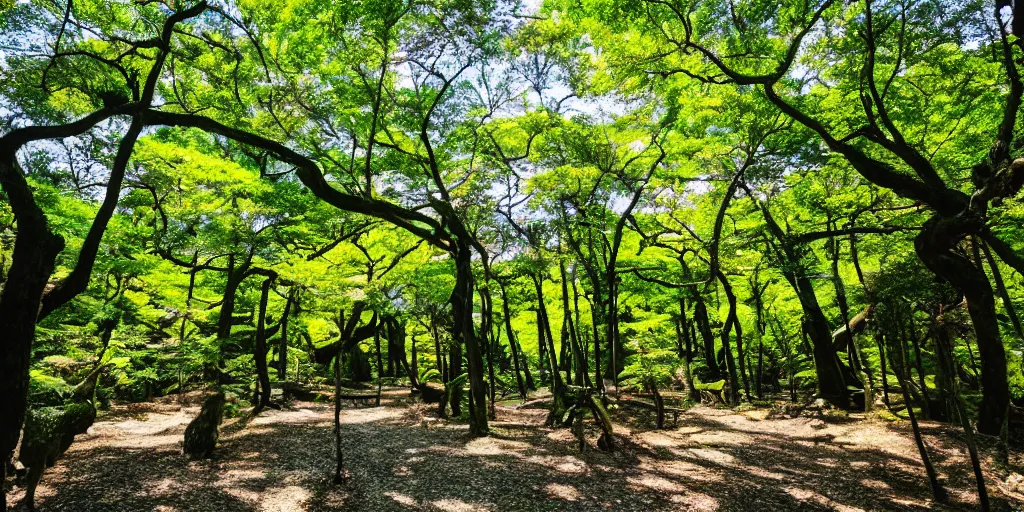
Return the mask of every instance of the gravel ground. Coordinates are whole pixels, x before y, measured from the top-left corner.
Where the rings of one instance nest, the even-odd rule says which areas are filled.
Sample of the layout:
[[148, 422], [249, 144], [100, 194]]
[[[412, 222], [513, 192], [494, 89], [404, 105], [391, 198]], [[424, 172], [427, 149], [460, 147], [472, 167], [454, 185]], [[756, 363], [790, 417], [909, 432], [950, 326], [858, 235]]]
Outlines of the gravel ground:
[[[978, 508], [963, 442], [950, 427], [929, 423], [922, 424], [930, 449], [952, 499], [948, 505], [934, 505], [907, 423], [875, 419], [803, 417], [771, 420], [768, 410], [733, 411], [700, 406], [688, 410], [665, 430], [653, 430], [646, 416], [620, 416], [617, 429], [619, 449], [613, 455], [592, 449], [580, 454], [569, 430], [542, 427], [545, 410], [499, 406], [492, 437], [471, 439], [465, 426], [435, 419], [432, 408], [412, 401], [404, 390], [390, 390], [383, 407], [347, 407], [342, 414], [347, 483], [337, 487], [330, 483], [334, 462], [331, 408], [325, 404], [295, 403], [290, 410], [270, 410], [244, 425], [233, 419], [225, 423], [215, 459], [193, 463], [181, 455], [182, 432], [199, 407], [172, 403], [114, 406], [44, 476], [36, 497], [40, 511], [307, 511], [598, 511], [652, 511], [973, 510]], [[1000, 494], [995, 476], [988, 486], [998, 510], [1020, 510], [1020, 504]], [[598, 432], [590, 429], [588, 439], [594, 447]], [[19, 488], [8, 499], [21, 500]]]

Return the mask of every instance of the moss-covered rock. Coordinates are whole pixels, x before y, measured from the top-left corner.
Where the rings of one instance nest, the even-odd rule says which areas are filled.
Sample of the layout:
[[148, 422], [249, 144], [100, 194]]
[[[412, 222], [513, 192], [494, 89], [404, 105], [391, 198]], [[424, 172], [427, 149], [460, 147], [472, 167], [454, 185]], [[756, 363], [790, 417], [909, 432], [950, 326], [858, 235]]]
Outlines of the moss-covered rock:
[[188, 426], [185, 432], [183, 450], [191, 459], [202, 459], [211, 457], [219, 436], [219, 426], [223, 418], [225, 396], [223, 390], [210, 395], [204, 400], [200, 413]]
[[75, 436], [86, 432], [96, 419], [96, 409], [91, 402], [74, 402], [64, 406], [30, 409], [26, 415], [23, 437], [18, 459], [28, 470], [27, 489], [25, 499], [26, 506], [30, 509], [34, 507], [34, 493], [45, 468], [54, 465], [56, 461], [72, 444]]

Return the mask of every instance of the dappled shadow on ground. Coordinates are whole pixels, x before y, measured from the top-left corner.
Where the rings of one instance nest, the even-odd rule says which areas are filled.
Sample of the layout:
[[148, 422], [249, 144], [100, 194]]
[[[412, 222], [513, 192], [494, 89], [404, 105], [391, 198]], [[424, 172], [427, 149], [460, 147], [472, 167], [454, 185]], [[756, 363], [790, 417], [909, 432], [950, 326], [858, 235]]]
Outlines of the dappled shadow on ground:
[[[931, 508], [930, 491], [911, 439], [902, 427], [876, 422], [856, 422], [834, 425], [808, 418], [771, 420], [758, 413], [742, 414], [701, 407], [683, 413], [674, 429], [642, 430], [634, 423], [620, 425], [619, 449], [614, 455], [591, 450], [580, 454], [569, 430], [542, 428], [543, 411], [500, 408], [492, 437], [472, 439], [464, 425], [448, 424], [429, 417], [433, 407], [395, 403], [396, 391], [388, 407], [346, 409], [342, 415], [347, 483], [336, 487], [330, 483], [334, 462], [331, 409], [325, 405], [301, 404], [291, 410], [266, 412], [243, 426], [226, 424], [215, 460], [190, 462], [180, 452], [181, 435], [194, 409], [154, 411], [144, 420], [122, 414], [106, 417], [46, 475], [38, 496], [40, 510], [109, 511], [331, 511], [424, 510], [459, 511], [609, 510], [624, 511], [677, 510], [715, 511], [744, 510], [923, 510]], [[937, 435], [934, 426], [928, 437], [953, 498], [947, 510], [974, 509], [970, 478], [959, 468], [965, 463], [957, 441]], [[592, 447], [597, 431], [589, 432]]]

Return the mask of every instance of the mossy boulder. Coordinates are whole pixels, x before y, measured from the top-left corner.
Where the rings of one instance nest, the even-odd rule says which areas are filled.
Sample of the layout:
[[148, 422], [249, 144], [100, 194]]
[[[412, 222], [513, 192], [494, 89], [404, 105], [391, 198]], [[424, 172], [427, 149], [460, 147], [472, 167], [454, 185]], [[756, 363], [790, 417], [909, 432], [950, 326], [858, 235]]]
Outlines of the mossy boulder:
[[223, 418], [225, 395], [222, 390], [208, 396], [204, 401], [199, 415], [187, 426], [184, 437], [183, 452], [193, 460], [211, 458], [219, 436], [219, 426]]
[[94, 422], [96, 417], [96, 408], [89, 402], [77, 402], [62, 406], [30, 409], [26, 415], [22, 444], [19, 453], [19, 461], [28, 469], [28, 478], [25, 499], [26, 506], [30, 509], [34, 508], [34, 493], [45, 468], [54, 465], [59, 457], [70, 447], [76, 435], [85, 433]]

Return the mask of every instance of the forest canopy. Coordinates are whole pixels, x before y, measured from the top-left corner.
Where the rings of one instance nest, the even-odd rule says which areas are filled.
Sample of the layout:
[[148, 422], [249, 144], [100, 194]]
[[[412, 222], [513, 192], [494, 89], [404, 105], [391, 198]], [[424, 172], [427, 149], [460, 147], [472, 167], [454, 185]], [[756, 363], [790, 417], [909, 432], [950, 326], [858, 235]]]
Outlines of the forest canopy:
[[[543, 2], [443, 0], [8, 0], [0, 3], [0, 471], [5, 484], [42, 410], [59, 410], [67, 443], [110, 402], [141, 402], [197, 390], [209, 394], [183, 443], [201, 457], [213, 451], [222, 415], [281, 406], [275, 393], [332, 389], [336, 408], [346, 390], [405, 385], [476, 436], [488, 435], [498, 401], [550, 393], [548, 425], [579, 425], [585, 415], [602, 429], [601, 449], [615, 444], [608, 410], [629, 400], [655, 411], [660, 429], [674, 390], [682, 403], [760, 404], [816, 401], [847, 411], [890, 409], [911, 419], [925, 466], [931, 467], [913, 415], [1009, 442], [1024, 405], [1024, 331], [1018, 311], [1024, 268], [1024, 133], [1021, 124], [1024, 7], [1015, 2], [871, 0], [548, 0]], [[91, 417], [83, 427], [70, 418], [87, 402]]]

